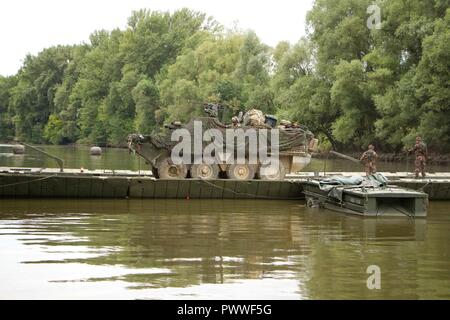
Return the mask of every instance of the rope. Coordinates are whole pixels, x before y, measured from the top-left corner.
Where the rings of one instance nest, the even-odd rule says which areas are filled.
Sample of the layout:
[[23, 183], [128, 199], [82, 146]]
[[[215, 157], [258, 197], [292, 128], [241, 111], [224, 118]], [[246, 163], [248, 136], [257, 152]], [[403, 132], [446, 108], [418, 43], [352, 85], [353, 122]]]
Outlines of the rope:
[[[269, 200], [274, 199], [273, 197], [263, 196], [259, 196], [254, 194], [244, 193], [240, 193], [228, 188], [218, 186], [212, 183], [205, 179], [201, 178], [201, 181], [205, 182], [205, 183], [210, 185], [218, 189], [225, 190], [237, 195], [246, 195], [255, 198], [267, 199]], [[291, 198], [286, 198], [289, 200], [293, 200], [304, 199], [301, 197], [295, 197]], [[285, 198], [274, 198], [277, 199], [287, 199]]]
[[409, 217], [409, 218], [413, 218], [414, 217], [407, 212], [402, 209], [395, 206], [392, 206], [392, 208], [405, 215]]
[[431, 181], [430, 179], [427, 183], [415, 191], [422, 191], [422, 193], [425, 187], [426, 187], [431, 183], [433, 182]]
[[36, 179], [34, 180], [21, 182], [9, 184], [4, 185], [0, 185], [0, 188], [12, 186], [25, 184], [32, 183], [38, 181], [44, 180], [57, 176], [57, 174], [54, 175], [45, 177]]

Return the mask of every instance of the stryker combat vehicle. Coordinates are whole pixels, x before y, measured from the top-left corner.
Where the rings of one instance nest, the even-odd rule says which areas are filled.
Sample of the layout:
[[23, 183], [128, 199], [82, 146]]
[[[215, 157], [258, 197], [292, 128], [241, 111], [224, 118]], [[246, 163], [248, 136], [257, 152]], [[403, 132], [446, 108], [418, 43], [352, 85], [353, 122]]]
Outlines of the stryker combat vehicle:
[[[253, 109], [232, 119], [232, 124], [225, 124], [218, 119], [218, 113], [222, 106], [214, 104], [205, 104], [204, 110], [209, 116], [193, 118], [185, 125], [177, 121], [165, 126], [167, 131], [163, 134], [131, 134], [128, 138], [128, 146], [130, 150], [141, 156], [150, 167], [155, 178], [162, 179], [183, 179], [188, 178], [208, 180], [222, 178], [241, 180], [249, 180], [257, 178], [264, 180], [282, 180], [287, 173], [293, 173], [302, 170], [311, 161], [311, 152], [316, 152], [318, 141], [307, 128], [292, 124], [288, 121], [281, 121], [281, 125], [277, 126], [277, 120], [275, 116], [265, 115], [260, 111]], [[268, 165], [271, 158], [277, 157], [276, 165]], [[185, 148], [179, 148], [183, 140]], [[175, 159], [174, 154], [179, 157]]]

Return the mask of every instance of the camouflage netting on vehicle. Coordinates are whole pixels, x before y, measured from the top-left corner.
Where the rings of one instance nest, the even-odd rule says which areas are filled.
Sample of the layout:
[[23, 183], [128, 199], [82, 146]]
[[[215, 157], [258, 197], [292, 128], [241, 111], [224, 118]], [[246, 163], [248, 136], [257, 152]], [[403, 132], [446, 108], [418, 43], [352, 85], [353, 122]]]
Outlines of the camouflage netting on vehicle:
[[[279, 129], [279, 151], [286, 151], [298, 149], [303, 146], [307, 146], [309, 142], [314, 136], [310, 131], [299, 128], [289, 128], [287, 129]], [[226, 138], [225, 129], [232, 128], [232, 126], [221, 123], [218, 119], [210, 117], [199, 118], [193, 119], [185, 125], [182, 125], [178, 128], [187, 129], [193, 137], [194, 129], [194, 121], [202, 121], [202, 128], [203, 132], [209, 129], [217, 129], [221, 131]], [[170, 150], [178, 142], [171, 141], [171, 131], [165, 134], [153, 135], [145, 135], [145, 142], [149, 142], [158, 148], [163, 148]], [[244, 126], [240, 128], [245, 131], [249, 129], [256, 130], [257, 132], [263, 128], [248, 126]], [[270, 129], [267, 129], [267, 140], [270, 144]], [[264, 131], [258, 133], [262, 135]]]
[[289, 150], [308, 145], [310, 140], [314, 138], [314, 136], [311, 132], [304, 130], [300, 128], [291, 128], [287, 129], [280, 129], [280, 145], [279, 147], [280, 151], [284, 151]]
[[259, 127], [265, 127], [265, 117], [262, 111], [256, 109], [252, 109], [245, 113], [245, 114], [243, 118], [243, 122], [244, 126]]

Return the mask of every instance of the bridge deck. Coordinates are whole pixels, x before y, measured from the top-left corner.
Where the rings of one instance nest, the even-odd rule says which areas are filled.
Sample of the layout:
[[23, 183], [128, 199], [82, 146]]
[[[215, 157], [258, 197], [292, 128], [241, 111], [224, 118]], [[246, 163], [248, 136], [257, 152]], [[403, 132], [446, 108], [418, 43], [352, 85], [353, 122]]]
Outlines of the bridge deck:
[[[253, 180], [247, 181], [225, 180], [216, 180], [206, 181], [189, 179], [177, 180], [156, 180], [149, 171], [111, 170], [92, 170], [66, 169], [61, 173], [58, 168], [22, 168], [0, 167], [0, 197], [34, 197], [57, 198], [141, 198], [192, 199], [298, 199], [303, 198], [303, 182], [313, 178], [337, 175], [347, 176], [364, 174], [356, 172], [305, 172], [287, 175], [287, 179], [283, 181], [271, 181]], [[384, 175], [390, 180], [390, 184], [426, 192], [431, 200], [450, 200], [450, 173], [431, 173], [424, 179], [414, 179], [412, 173], [401, 172], [391, 173], [387, 171]]]

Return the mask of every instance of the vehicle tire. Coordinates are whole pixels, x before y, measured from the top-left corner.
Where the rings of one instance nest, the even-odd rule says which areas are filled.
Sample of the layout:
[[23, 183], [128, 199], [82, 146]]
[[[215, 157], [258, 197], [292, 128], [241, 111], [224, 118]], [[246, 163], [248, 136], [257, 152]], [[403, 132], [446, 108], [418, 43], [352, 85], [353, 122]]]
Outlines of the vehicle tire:
[[158, 164], [157, 170], [159, 178], [162, 179], [184, 179], [187, 177], [188, 171], [187, 166], [184, 164], [176, 165], [171, 162], [169, 158], [166, 158]]
[[286, 170], [283, 164], [280, 161], [279, 165], [278, 170], [272, 170], [272, 172], [264, 172], [264, 167], [261, 167], [258, 169], [257, 176], [259, 178], [262, 180], [271, 181], [282, 180], [285, 178], [286, 174]]
[[255, 177], [256, 169], [254, 165], [244, 164], [233, 164], [235, 165], [230, 165], [227, 170], [227, 174], [229, 179], [240, 180], [250, 180], [254, 178]]
[[191, 177], [194, 179], [199, 179], [206, 180], [217, 179], [219, 175], [219, 168], [218, 166], [214, 164], [209, 164], [204, 163], [200, 164], [193, 164], [190, 171], [191, 173]]

